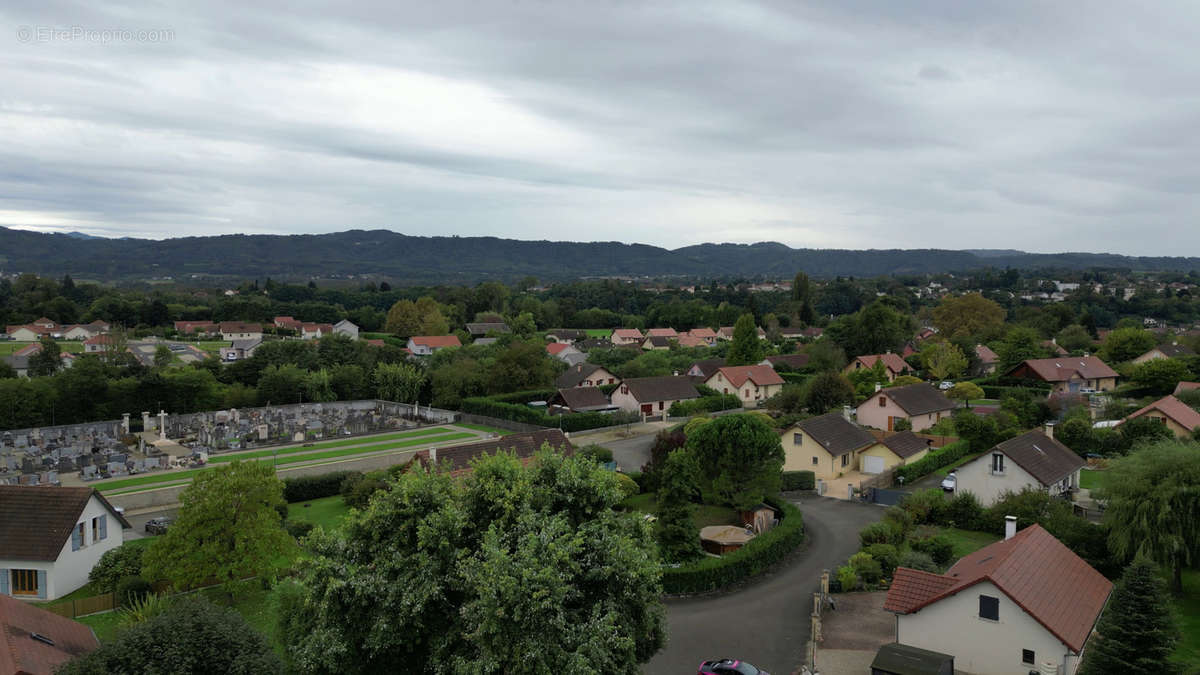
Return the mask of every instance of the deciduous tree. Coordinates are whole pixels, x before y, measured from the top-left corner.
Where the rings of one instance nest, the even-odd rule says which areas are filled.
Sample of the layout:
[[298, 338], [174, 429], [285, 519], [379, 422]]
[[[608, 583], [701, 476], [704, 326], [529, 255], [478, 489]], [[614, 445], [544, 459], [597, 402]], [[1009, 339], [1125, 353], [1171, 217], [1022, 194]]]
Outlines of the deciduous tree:
[[1154, 347], [1156, 342], [1154, 334], [1139, 328], [1119, 328], [1110, 332], [1105, 339], [1101, 349], [1101, 356], [1110, 363], [1117, 363], [1132, 360]]
[[981, 340], [988, 340], [999, 336], [1003, 330], [1006, 312], [999, 304], [985, 298], [979, 293], [969, 293], [961, 296], [945, 298], [933, 311], [934, 322], [942, 336], [948, 339], [961, 336], [969, 336]]
[[951, 343], [939, 341], [926, 342], [920, 353], [921, 362], [927, 372], [938, 380], [960, 376], [966, 368], [968, 363], [967, 359], [958, 347]]
[[411, 403], [415, 402], [427, 378], [427, 374], [424, 369], [416, 365], [405, 363], [398, 363], [392, 364], [384, 363], [376, 366], [372, 379], [375, 386], [376, 396], [382, 400]]
[[823, 372], [818, 374], [806, 383], [802, 397], [804, 407], [813, 414], [822, 414], [854, 403], [855, 397], [854, 387], [846, 377], [837, 372]]
[[685, 562], [699, 557], [701, 553], [699, 531], [692, 517], [694, 508], [692, 501], [699, 493], [698, 481], [701, 472], [694, 456], [687, 449], [676, 449], [669, 454], [663, 470], [661, 484], [656, 494], [658, 509], [657, 538], [664, 560], [668, 562]]
[[752, 314], [742, 314], [734, 325], [734, 334], [726, 358], [727, 365], [732, 366], [757, 364], [762, 361], [764, 352], [762, 341], [758, 338], [757, 328]]
[[706, 502], [726, 504], [740, 510], [747, 510], [761, 502], [766, 496], [775, 494], [779, 491], [780, 472], [784, 459], [784, 454], [778, 434], [760, 417], [749, 414], [734, 414], [720, 417], [700, 427], [687, 440], [686, 447], [694, 456], [701, 470], [700, 486]]

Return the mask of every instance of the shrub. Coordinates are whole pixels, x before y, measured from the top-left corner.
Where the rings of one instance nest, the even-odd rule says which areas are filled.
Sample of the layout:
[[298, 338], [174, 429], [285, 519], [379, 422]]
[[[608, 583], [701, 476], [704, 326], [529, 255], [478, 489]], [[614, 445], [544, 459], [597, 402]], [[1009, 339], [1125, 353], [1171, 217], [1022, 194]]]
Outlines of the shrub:
[[837, 568], [837, 579], [841, 592], [848, 592], [858, 589], [860, 581], [854, 568], [848, 565]]
[[620, 473], [616, 473], [618, 485], [622, 492], [622, 500], [640, 493], [640, 487], [636, 480], [628, 475]]
[[954, 498], [944, 505], [943, 518], [946, 525], [972, 530], [978, 530], [983, 524], [984, 510], [977, 497], [972, 492], [960, 492]]
[[911, 548], [916, 551], [928, 554], [937, 565], [943, 566], [949, 563], [953, 558], [953, 542], [947, 537], [943, 535], [937, 535], [924, 539], [916, 540], [911, 543]]
[[135, 599], [127, 605], [118, 610], [119, 616], [118, 623], [123, 627], [129, 627], [144, 622], [165, 612], [172, 605], [170, 596], [150, 593]]
[[914, 551], [910, 550], [901, 556], [898, 566], [923, 571], [936, 573], [940, 570], [929, 554], [918, 551]]
[[766, 502], [782, 511], [783, 517], [779, 525], [753, 539], [740, 549], [718, 558], [709, 557], [675, 568], [663, 568], [663, 591], [672, 594], [707, 592], [728, 586], [763, 572], [792, 553], [803, 540], [804, 532], [801, 512], [790, 503], [767, 497]]
[[588, 457], [601, 464], [605, 464], [613, 461], [613, 452], [608, 448], [595, 444], [589, 444], [579, 449], [577, 453], [582, 456]]
[[860, 531], [859, 536], [861, 545], [864, 547], [879, 543], [897, 545], [904, 539], [902, 533], [898, 530], [894, 524], [887, 522], [877, 522], [867, 526]]
[[912, 515], [914, 524], [938, 523], [941, 519], [946, 505], [946, 501], [943, 491], [937, 488], [932, 488], [916, 492], [903, 499], [899, 505]]
[[366, 508], [372, 495], [381, 490], [385, 490], [389, 487], [386, 482], [371, 478], [364, 478], [354, 483], [349, 494], [343, 497], [345, 504], [353, 508], [362, 509]]
[[856, 575], [864, 584], [871, 585], [878, 583], [882, 576], [882, 570], [881, 563], [873, 558], [869, 553], [864, 552], [860, 552], [851, 556], [848, 562], [850, 567], [854, 569]]
[[960, 440], [928, 453], [925, 457], [915, 462], [897, 468], [894, 475], [897, 481], [903, 478], [903, 483], [910, 483], [940, 468], [950, 465], [971, 453], [971, 446], [965, 441]]
[[114, 592], [116, 602], [122, 606], [130, 605], [153, 593], [151, 584], [139, 576], [130, 575], [123, 578], [119, 581]]
[[729, 410], [742, 407], [742, 403], [736, 395], [728, 394], [720, 394], [713, 396], [704, 396], [700, 398], [680, 401], [672, 405], [669, 412], [671, 417], [681, 417], [718, 411]]
[[864, 552], [870, 555], [880, 565], [883, 577], [890, 578], [893, 576], [895, 568], [899, 565], [899, 553], [895, 546], [888, 544], [872, 544], [864, 549]]
[[815, 490], [815, 474], [811, 471], [783, 471], [781, 474], [781, 490], [787, 491], [804, 490]]
[[910, 419], [906, 418], [898, 418], [894, 420], [893, 430], [900, 432], [912, 430], [912, 424]]
[[647, 491], [646, 489], [643, 477], [643, 473], [639, 471], [631, 471], [623, 474], [630, 478], [638, 485], [639, 493]]
[[340, 494], [341, 486], [344, 480], [352, 474], [361, 475], [358, 471], [337, 471], [325, 474], [297, 477], [284, 479], [284, 500], [290, 503], [306, 501]]
[[140, 576], [142, 569], [142, 556], [144, 549], [137, 546], [123, 545], [105, 552], [91, 570], [88, 575], [89, 581], [96, 592], [103, 593], [114, 592], [118, 584], [123, 578], [131, 576]]
[[888, 508], [885, 512], [884, 521], [890, 523], [899, 531], [901, 541], [912, 531], [915, 525], [913, 515], [906, 510], [898, 506], [893, 506]]
[[284, 526], [289, 535], [298, 540], [308, 534], [316, 526], [312, 523], [307, 521], [289, 520]]

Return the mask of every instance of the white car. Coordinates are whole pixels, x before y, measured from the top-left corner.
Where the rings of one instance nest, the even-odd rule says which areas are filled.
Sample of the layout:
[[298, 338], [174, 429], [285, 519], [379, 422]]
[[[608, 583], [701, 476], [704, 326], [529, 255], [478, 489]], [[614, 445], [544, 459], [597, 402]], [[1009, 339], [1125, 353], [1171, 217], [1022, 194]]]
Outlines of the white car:
[[943, 480], [941, 483], [941, 487], [944, 491], [951, 492], [955, 491], [956, 487], [956, 475], [954, 471], [951, 471]]
[[939, 389], [944, 391], [953, 388], [954, 383], [950, 381], [942, 381], [939, 385]]

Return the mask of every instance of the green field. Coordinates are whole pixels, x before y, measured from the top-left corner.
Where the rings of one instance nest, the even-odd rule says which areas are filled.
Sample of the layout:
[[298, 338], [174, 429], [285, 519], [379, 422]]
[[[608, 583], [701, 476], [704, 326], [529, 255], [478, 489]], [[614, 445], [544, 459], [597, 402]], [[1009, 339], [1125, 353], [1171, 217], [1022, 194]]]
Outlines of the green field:
[[1092, 490], [1098, 488], [1102, 472], [1094, 470], [1082, 469], [1080, 477], [1080, 487], [1085, 489]]
[[[729, 507], [700, 504], [693, 507], [692, 518], [698, 528], [714, 525], [723, 525], [740, 524], [737, 512]], [[658, 511], [655, 494], [650, 493], [643, 493], [626, 498], [620, 505], [627, 510], [657, 515]]]
[[357, 438], [321, 443], [305, 446], [296, 446], [274, 450], [270, 449], [211, 457], [209, 462], [217, 463], [264, 457], [281, 456], [302, 452], [308, 452], [316, 450], [350, 447], [363, 447], [393, 441], [447, 433], [452, 430], [442, 427], [430, 428], [366, 438]]
[[[7, 356], [23, 348], [36, 343], [30, 342], [5, 341], [0, 343], [0, 356]], [[62, 352], [79, 353], [83, 353], [84, 347], [81, 341], [59, 341], [58, 344]]]
[[[274, 462], [276, 466], [361, 454], [402, 449], [430, 443], [441, 443], [474, 437], [475, 433], [455, 432], [422, 437], [385, 445], [375, 445], [312, 453], [282, 458]], [[199, 468], [189, 470], [150, 475], [98, 484], [95, 486], [102, 492], [107, 493], [124, 488], [152, 485], [159, 483], [177, 483], [191, 478], [210, 468]], [[275, 461], [264, 457], [252, 461]], [[225, 461], [242, 458], [238, 456], [229, 456]]]
[[223, 347], [228, 347], [231, 343], [228, 341], [203, 341], [199, 342], [191, 343], [204, 351], [214, 355], [219, 355], [220, 349]]
[[955, 560], [974, 552], [999, 540], [1001, 537], [990, 533], [957, 529], [958, 528], [937, 527], [938, 533], [947, 537], [953, 541], [954, 547], [954, 556]]
[[585, 329], [585, 331], [589, 337], [596, 338], [605, 338], [609, 337], [612, 333], [614, 329]]
[[344, 517], [349, 514], [350, 509], [339, 495], [302, 502], [288, 504], [288, 520], [309, 522], [322, 527], [327, 530], [332, 530], [336, 528]]

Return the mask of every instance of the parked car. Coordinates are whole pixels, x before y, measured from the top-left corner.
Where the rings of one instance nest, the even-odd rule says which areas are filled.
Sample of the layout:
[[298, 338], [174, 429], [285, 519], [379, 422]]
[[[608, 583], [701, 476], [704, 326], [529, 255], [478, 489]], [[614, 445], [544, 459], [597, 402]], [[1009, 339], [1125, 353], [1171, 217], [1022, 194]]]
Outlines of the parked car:
[[151, 534], [165, 534], [173, 521], [173, 519], [168, 517], [157, 517], [149, 520], [145, 525], [145, 532]]
[[941, 483], [941, 487], [944, 491], [951, 492], [955, 491], [956, 487], [956, 473], [951, 470]]
[[948, 390], [954, 387], [954, 383], [950, 381], [941, 381], [938, 387], [941, 390]]
[[757, 668], [747, 662], [734, 659], [718, 659], [720, 660], [704, 661], [699, 665], [698, 675], [770, 675], [767, 672]]

